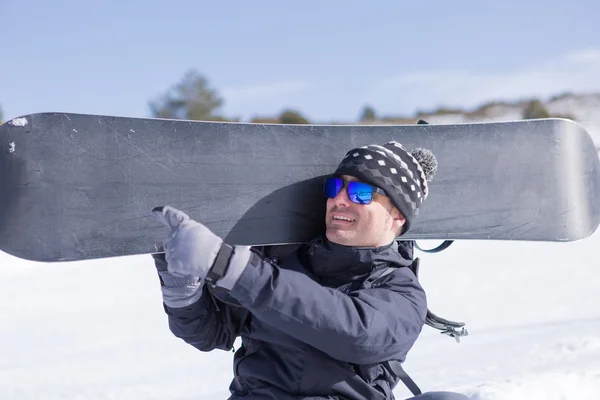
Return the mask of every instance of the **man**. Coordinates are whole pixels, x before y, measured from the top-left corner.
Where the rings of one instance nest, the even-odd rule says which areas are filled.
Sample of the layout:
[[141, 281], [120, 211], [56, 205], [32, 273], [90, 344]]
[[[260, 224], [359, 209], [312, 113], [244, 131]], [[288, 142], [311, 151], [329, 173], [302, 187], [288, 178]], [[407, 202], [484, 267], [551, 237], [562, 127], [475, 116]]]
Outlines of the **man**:
[[[230, 386], [231, 399], [393, 399], [393, 390], [399, 380], [399, 368], [421, 331], [427, 312], [426, 295], [409, 266], [413, 263], [411, 242], [397, 242], [396, 238], [408, 230], [428, 192], [428, 182], [436, 171], [437, 163], [431, 152], [419, 149], [410, 153], [399, 143], [391, 142], [382, 146], [370, 145], [349, 151], [336, 170], [325, 182], [326, 208], [326, 232], [302, 246], [279, 262], [255, 248], [227, 244], [204, 226], [180, 211], [168, 206], [155, 209], [154, 216], [171, 230], [164, 246], [165, 254], [154, 255], [160, 277], [165, 309], [173, 334], [201, 351], [231, 350], [236, 338], [241, 337], [243, 346], [236, 351], [234, 359], [234, 378]], [[431, 393], [414, 397], [420, 399], [454, 399], [451, 394]]]

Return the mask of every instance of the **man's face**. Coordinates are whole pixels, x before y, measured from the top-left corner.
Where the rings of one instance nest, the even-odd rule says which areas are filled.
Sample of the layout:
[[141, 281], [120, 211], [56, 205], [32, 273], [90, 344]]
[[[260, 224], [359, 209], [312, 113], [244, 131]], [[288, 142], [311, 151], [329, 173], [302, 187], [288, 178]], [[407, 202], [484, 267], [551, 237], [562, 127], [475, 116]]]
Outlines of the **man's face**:
[[[326, 208], [326, 236], [332, 242], [347, 246], [362, 247], [378, 247], [390, 244], [394, 239], [404, 223], [404, 218], [393, 205], [388, 197], [379, 194], [375, 194], [370, 204], [357, 204], [350, 201], [345, 186], [334, 198], [327, 199]], [[343, 181], [357, 181], [355, 177], [345, 175], [340, 177]]]

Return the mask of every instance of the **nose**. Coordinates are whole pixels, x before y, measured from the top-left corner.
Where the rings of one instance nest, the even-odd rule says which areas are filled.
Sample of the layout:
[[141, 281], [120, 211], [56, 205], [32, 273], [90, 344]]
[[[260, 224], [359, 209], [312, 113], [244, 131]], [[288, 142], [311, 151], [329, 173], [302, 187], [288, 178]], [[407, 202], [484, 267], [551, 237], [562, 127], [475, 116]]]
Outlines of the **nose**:
[[343, 187], [340, 191], [332, 200], [335, 206], [348, 206], [350, 201], [348, 197], [347, 191], [347, 187]]

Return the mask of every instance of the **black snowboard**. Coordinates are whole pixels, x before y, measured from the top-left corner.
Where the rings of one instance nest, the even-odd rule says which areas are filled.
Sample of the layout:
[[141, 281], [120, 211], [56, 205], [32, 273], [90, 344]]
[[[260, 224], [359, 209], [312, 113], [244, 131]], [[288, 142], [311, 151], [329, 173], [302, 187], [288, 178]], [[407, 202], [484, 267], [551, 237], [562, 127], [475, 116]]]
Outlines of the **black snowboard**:
[[322, 192], [323, 177], [332, 172], [348, 150], [358, 146], [397, 140], [411, 150], [417, 147], [429, 148], [437, 155], [439, 170], [430, 185], [430, 194], [406, 239], [464, 239], [553, 241], [574, 241], [588, 236], [597, 228], [600, 217], [600, 171], [597, 151], [589, 135], [577, 123], [562, 119], [446, 125], [403, 125], [399, 126], [357, 125], [274, 125], [130, 118], [74, 114], [44, 113], [16, 118], [0, 126], [0, 250], [24, 259], [50, 262], [153, 253], [166, 235], [164, 229], [149, 215], [154, 206], [169, 205], [180, 208], [231, 243], [256, 245], [297, 243], [308, 240], [324, 228], [324, 199]]

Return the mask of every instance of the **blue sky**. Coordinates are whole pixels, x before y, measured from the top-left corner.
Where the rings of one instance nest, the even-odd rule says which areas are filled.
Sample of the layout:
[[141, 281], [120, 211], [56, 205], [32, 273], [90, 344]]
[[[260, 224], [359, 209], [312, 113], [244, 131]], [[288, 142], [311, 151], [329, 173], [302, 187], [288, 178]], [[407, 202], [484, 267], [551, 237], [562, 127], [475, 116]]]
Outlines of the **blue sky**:
[[380, 115], [412, 115], [416, 109], [432, 109], [441, 105], [473, 107], [484, 101], [535, 96], [543, 97], [566, 90], [600, 91], [600, 4], [597, 0], [560, 2], [552, 1], [380, 1], [326, 0], [297, 2], [271, 1], [96, 1], [54, 1], [0, 0], [0, 103], [5, 119], [36, 112], [51, 111], [90, 113], [141, 117], [149, 116], [148, 104], [178, 82], [187, 70], [194, 69], [204, 75], [225, 100], [222, 115], [247, 119], [256, 115], [273, 116], [288, 106], [299, 110], [313, 121], [356, 120], [364, 104], [370, 103]]

